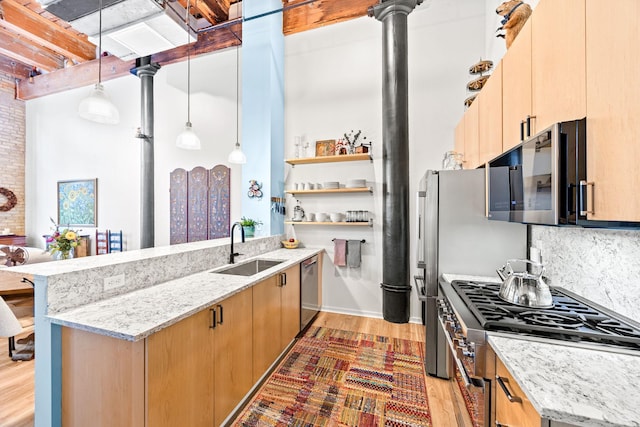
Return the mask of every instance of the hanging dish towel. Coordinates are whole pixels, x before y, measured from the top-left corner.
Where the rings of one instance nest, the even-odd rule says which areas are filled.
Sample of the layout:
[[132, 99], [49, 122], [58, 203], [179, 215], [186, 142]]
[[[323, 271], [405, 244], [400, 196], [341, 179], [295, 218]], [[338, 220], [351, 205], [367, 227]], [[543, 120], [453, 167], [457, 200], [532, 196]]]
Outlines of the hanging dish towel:
[[346, 266], [347, 245], [347, 241], [343, 239], [334, 239], [334, 265], [339, 266]]
[[347, 266], [351, 268], [359, 268], [361, 265], [361, 240], [347, 240]]

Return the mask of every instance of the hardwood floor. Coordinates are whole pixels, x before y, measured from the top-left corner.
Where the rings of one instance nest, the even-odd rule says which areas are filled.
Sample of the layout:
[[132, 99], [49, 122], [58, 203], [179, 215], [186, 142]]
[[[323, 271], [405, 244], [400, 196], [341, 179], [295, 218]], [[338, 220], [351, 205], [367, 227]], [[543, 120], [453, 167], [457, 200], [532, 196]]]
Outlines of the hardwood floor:
[[[11, 360], [8, 355], [8, 343], [6, 338], [0, 338], [0, 426], [5, 427], [32, 427], [34, 424], [34, 360], [15, 362]], [[16, 340], [27, 336], [30, 332], [28, 331], [16, 337]]]
[[[2, 337], [0, 347], [0, 427], [32, 427], [34, 422], [34, 361], [22, 362], [14, 362], [8, 357], [7, 340]], [[314, 325], [419, 341], [424, 340], [424, 326], [416, 324], [395, 324], [378, 319], [321, 312], [314, 322]], [[464, 408], [464, 403], [458, 400], [458, 394], [454, 393], [452, 388], [456, 384], [448, 381], [426, 376], [426, 381], [429, 405], [434, 427], [471, 426], [471, 422]]]

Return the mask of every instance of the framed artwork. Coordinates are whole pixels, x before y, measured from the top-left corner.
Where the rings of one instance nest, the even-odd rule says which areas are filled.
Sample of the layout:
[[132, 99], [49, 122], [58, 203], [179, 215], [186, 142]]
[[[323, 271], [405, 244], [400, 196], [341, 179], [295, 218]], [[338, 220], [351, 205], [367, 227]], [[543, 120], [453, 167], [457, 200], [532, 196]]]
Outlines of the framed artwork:
[[335, 153], [335, 140], [323, 140], [319, 141], [316, 141], [316, 149], [315, 156], [333, 156]]
[[86, 226], [97, 227], [97, 177], [96, 179], [65, 181], [58, 181], [57, 187], [58, 199], [58, 224], [61, 226]]

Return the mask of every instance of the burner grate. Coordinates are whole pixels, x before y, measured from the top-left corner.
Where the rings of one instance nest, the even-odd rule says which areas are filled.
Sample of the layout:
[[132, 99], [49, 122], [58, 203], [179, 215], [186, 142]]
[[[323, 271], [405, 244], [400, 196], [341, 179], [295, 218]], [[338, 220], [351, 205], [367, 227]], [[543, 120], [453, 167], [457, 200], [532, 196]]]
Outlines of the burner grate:
[[581, 301], [570, 295], [560, 288], [551, 288], [554, 307], [545, 309], [535, 309], [513, 305], [501, 300], [498, 295], [501, 284], [458, 281], [454, 281], [451, 285], [469, 308], [485, 330], [503, 331], [529, 334], [568, 341], [586, 341], [617, 345], [640, 349], [640, 330], [618, 319], [591, 306], [585, 301]]

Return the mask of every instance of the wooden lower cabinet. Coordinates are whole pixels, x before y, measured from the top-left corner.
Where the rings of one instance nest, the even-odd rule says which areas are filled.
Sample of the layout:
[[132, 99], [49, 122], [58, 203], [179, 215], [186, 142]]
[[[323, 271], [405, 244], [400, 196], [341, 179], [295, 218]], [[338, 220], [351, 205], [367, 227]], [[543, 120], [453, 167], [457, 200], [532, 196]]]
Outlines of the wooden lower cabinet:
[[[496, 357], [495, 405], [495, 416], [496, 426], [540, 427], [543, 424], [540, 416], [525, 395], [515, 380], [508, 371], [500, 359]], [[507, 393], [511, 395], [511, 402]], [[504, 390], [500, 383], [501, 381], [504, 386]]]
[[300, 330], [300, 266], [297, 265], [288, 269], [284, 272], [268, 279], [258, 284], [253, 287], [253, 329], [254, 333], [253, 338], [253, 370], [254, 382], [258, 381], [289, 343], [293, 340]]
[[217, 324], [215, 330], [214, 352], [215, 388], [214, 402], [215, 406], [215, 426], [219, 426], [251, 388], [254, 383], [252, 366], [253, 352], [252, 338], [253, 334], [252, 308], [253, 304], [251, 288], [226, 299], [215, 307]]
[[100, 427], [123, 426], [141, 427], [145, 425], [145, 341], [131, 342], [70, 328], [62, 327], [62, 371], [61, 375], [62, 387], [62, 425], [66, 427]]
[[[66, 327], [62, 327], [62, 423], [65, 427], [82, 426], [102, 427], [119, 426], [142, 427], [146, 426], [161, 427], [189, 426], [193, 427], [219, 425], [254, 384], [251, 365], [253, 357], [252, 322], [252, 289], [247, 289], [158, 332], [141, 341], [131, 342]], [[214, 311], [216, 323], [213, 329]]]
[[213, 318], [210, 310], [204, 310], [158, 332], [147, 338], [146, 343], [147, 414], [149, 426], [167, 427], [181, 425], [197, 427], [212, 426], [214, 419], [214, 376], [213, 331], [210, 327]]

